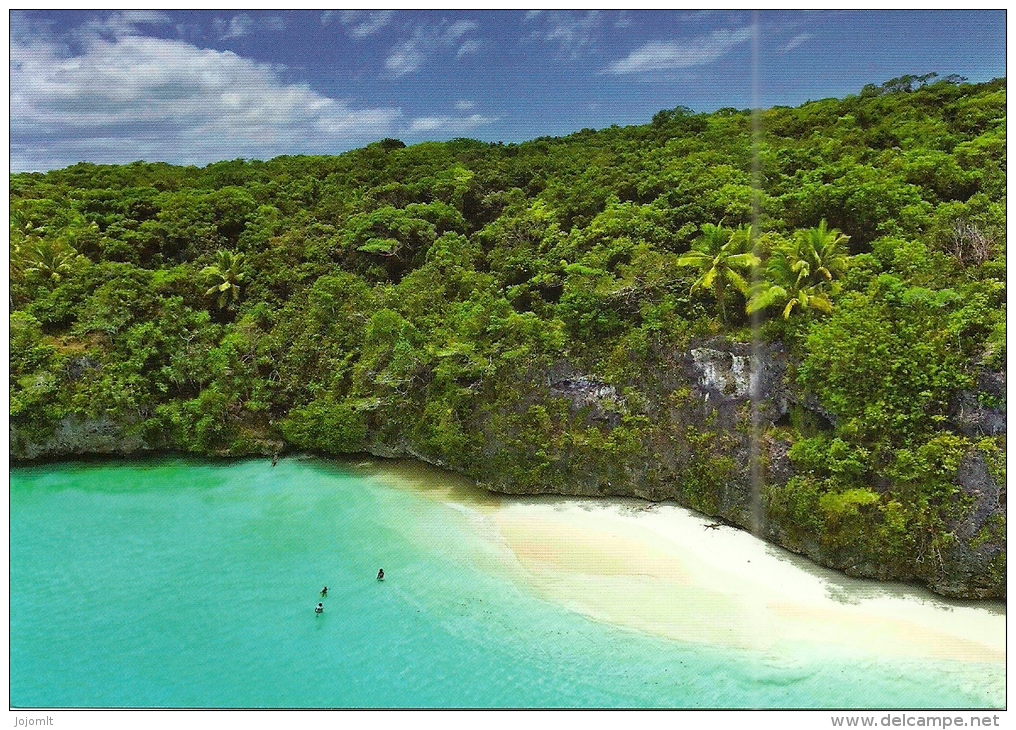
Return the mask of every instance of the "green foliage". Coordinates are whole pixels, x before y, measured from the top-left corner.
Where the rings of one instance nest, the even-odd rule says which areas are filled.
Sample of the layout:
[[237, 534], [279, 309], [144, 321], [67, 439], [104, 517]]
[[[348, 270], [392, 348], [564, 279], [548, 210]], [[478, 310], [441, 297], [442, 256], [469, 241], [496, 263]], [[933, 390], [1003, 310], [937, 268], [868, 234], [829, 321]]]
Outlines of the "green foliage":
[[836, 230], [829, 230], [823, 218], [818, 227], [797, 232], [792, 241], [778, 241], [768, 261], [764, 277], [754, 287], [746, 309], [749, 314], [776, 306], [783, 306], [783, 318], [788, 319], [797, 306], [803, 311], [811, 309], [826, 314], [832, 311], [831, 296], [839, 292], [839, 281], [848, 267], [849, 260], [846, 245], [849, 238]]
[[959, 296], [950, 290], [933, 291], [906, 287], [899, 279], [884, 274], [874, 281], [868, 294], [847, 294], [830, 318], [814, 325], [807, 342], [809, 352], [800, 369], [800, 383], [819, 396], [823, 404], [837, 417], [837, 430], [850, 438], [867, 440], [881, 448], [908, 445], [943, 427], [950, 403], [960, 389], [971, 386], [963, 338], [956, 335], [957, 316], [963, 316]]
[[816, 476], [835, 478], [840, 486], [847, 486], [861, 482], [870, 469], [870, 455], [866, 449], [843, 440], [822, 435], [798, 440], [792, 447], [788, 455], [798, 471]]
[[48, 367], [54, 359], [55, 349], [52, 345], [45, 343], [40, 323], [32, 316], [24, 312], [14, 311], [10, 317], [10, 373], [12, 381], [22, 376]]
[[766, 484], [763, 489], [763, 500], [767, 515], [802, 536], [815, 536], [821, 534], [826, 527], [819, 504], [823, 492], [817, 481], [810, 477], [793, 476], [784, 484]]
[[[410, 146], [388, 139], [342, 155], [225, 161], [201, 169], [142, 163], [122, 166], [79, 165], [42, 174], [10, 176], [10, 405], [13, 447], [45, 439], [63, 418], [109, 419], [143, 435], [149, 444], [201, 453], [246, 453], [271, 440], [326, 453], [351, 453], [373, 446], [407, 449], [508, 489], [611, 492], [630, 482], [714, 514], [746, 473], [730, 439], [745, 437], [708, 424], [717, 414], [693, 399], [674, 362], [704, 337], [750, 340], [749, 321], [762, 323], [757, 335], [784, 344], [791, 380], [804, 391], [777, 432], [789, 442], [793, 477], [762, 489], [766, 515], [803, 547], [820, 546], [909, 575], [938, 564], [969, 504], [955, 483], [961, 459], [979, 447], [995, 480], [1004, 483], [1004, 439], [973, 442], [955, 435], [954, 406], [984, 370], [1004, 370], [1006, 354], [1006, 80], [977, 85], [930, 75], [901, 77], [853, 96], [761, 111], [755, 135], [748, 110], [695, 114], [681, 107], [658, 113], [650, 124], [505, 145], [463, 140]], [[562, 372], [598, 377], [612, 396], [562, 395], [553, 388]], [[981, 405], [1004, 408], [1004, 401], [980, 392]], [[686, 430], [688, 413], [702, 428]], [[1004, 555], [992, 575], [1004, 576]]]
[[173, 402], [157, 407], [157, 415], [166, 424], [173, 435], [173, 442], [186, 450], [198, 453], [216, 453], [226, 448], [235, 425], [230, 412], [230, 398], [213, 385], [201, 392], [197, 398], [183, 402]]
[[300, 448], [328, 453], [352, 453], [364, 450], [367, 431], [365, 413], [359, 404], [346, 401], [339, 402], [326, 398], [317, 400], [304, 407], [294, 409], [281, 424], [282, 433], [288, 442]]
[[62, 241], [43, 240], [30, 246], [21, 252], [21, 262], [24, 274], [30, 279], [35, 279], [49, 286], [57, 285], [67, 277], [73, 275], [80, 260], [72, 247]]
[[709, 289], [720, 306], [722, 319], [726, 321], [725, 294], [731, 288], [746, 296], [749, 288], [748, 272], [761, 262], [752, 250], [752, 232], [750, 226], [734, 230], [706, 223], [702, 228], [702, 237], [693, 245], [693, 249], [677, 260], [677, 265], [693, 267], [700, 271], [701, 275], [692, 286], [692, 292]]
[[10, 323], [10, 365], [9, 402], [11, 425], [21, 429], [28, 438], [40, 440], [53, 431], [54, 423], [63, 414], [57, 400], [60, 389], [60, 366], [62, 362], [54, 347], [46, 342], [39, 322], [25, 312], [12, 312]]
[[819, 507], [825, 515], [827, 521], [834, 523], [844, 522], [858, 515], [861, 508], [879, 503], [879, 496], [870, 490], [861, 488], [862, 489], [851, 489], [840, 493], [828, 492], [819, 497]]
[[1006, 440], [1005, 436], [982, 439], [976, 447], [984, 454], [989, 473], [998, 486], [1007, 485], [1006, 476], [1007, 472], [1006, 457]]

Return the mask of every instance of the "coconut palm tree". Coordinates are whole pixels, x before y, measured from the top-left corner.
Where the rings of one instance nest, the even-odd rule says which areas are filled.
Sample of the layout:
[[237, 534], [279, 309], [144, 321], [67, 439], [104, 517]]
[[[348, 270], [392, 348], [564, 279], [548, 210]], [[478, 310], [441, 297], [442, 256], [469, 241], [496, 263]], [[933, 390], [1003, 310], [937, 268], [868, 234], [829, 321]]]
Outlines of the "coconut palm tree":
[[710, 224], [704, 224], [701, 229], [703, 235], [693, 246], [692, 250], [681, 256], [677, 261], [677, 265], [694, 267], [700, 270], [701, 275], [690, 288], [692, 292], [704, 289], [710, 289], [720, 305], [722, 319], [726, 321], [724, 297], [728, 288], [733, 288], [744, 295], [748, 296], [749, 284], [744, 275], [760, 263], [760, 259], [751, 249], [753, 240], [751, 225], [734, 230]]
[[800, 307], [802, 311], [812, 309], [829, 314], [832, 308], [830, 296], [839, 290], [839, 279], [847, 268], [849, 261], [845, 243], [850, 239], [835, 229], [829, 231], [823, 219], [818, 227], [797, 232], [793, 240], [784, 242], [776, 247], [766, 266], [766, 279], [755, 286], [747, 305], [747, 313], [751, 314], [773, 306], [783, 306], [783, 318], [788, 319], [795, 308]]
[[827, 292], [820, 286], [798, 286], [792, 285], [788, 288], [775, 284], [767, 284], [763, 283], [755, 294], [749, 299], [746, 312], [751, 314], [771, 306], [784, 305], [783, 314], [784, 319], [788, 319], [795, 308], [800, 307], [802, 311], [812, 309], [828, 314], [832, 312], [832, 303]]
[[245, 275], [241, 270], [243, 259], [243, 254], [234, 254], [228, 251], [218, 251], [216, 263], [208, 266], [202, 270], [201, 275], [213, 285], [205, 293], [205, 297], [215, 297], [217, 305], [220, 309], [225, 309], [240, 298], [240, 284], [244, 279]]
[[796, 239], [798, 246], [798, 255], [808, 261], [810, 273], [818, 280], [823, 279], [828, 282], [840, 277], [845, 271], [850, 260], [847, 249], [848, 236], [844, 235], [837, 229], [829, 230], [824, 218], [817, 227], [798, 232]]
[[12, 264], [16, 252], [25, 275], [32, 275], [52, 284], [58, 284], [65, 277], [73, 272], [77, 253], [74, 249], [62, 241], [43, 240], [30, 245], [20, 244], [18, 252], [12, 251]]

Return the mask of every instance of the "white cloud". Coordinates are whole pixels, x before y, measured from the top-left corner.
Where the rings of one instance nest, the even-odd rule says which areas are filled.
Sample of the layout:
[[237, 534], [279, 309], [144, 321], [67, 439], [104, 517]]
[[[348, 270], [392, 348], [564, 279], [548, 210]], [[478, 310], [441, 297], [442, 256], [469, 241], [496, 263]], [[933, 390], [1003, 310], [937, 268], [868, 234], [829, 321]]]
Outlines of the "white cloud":
[[529, 35], [529, 39], [541, 41], [558, 46], [558, 58], [575, 61], [593, 51], [597, 42], [597, 33], [603, 22], [603, 15], [598, 11], [590, 11], [583, 13], [575, 11], [554, 11], [531, 16], [527, 14], [524, 21], [540, 20], [542, 27]]
[[322, 24], [328, 24], [337, 19], [346, 28], [349, 35], [354, 39], [359, 40], [375, 34], [390, 23], [394, 17], [394, 11], [387, 10], [371, 12], [355, 11], [326, 11], [322, 16], [321, 20]]
[[78, 38], [88, 39], [96, 36], [101, 37], [116, 38], [137, 33], [141, 31], [142, 26], [159, 26], [171, 24], [171, 19], [167, 14], [157, 11], [134, 10], [136, 11], [121, 11], [113, 12], [90, 19], [77, 30], [74, 35]]
[[478, 114], [473, 114], [467, 117], [437, 116], [426, 116], [413, 119], [407, 131], [408, 134], [432, 134], [447, 135], [460, 134], [474, 130], [479, 127], [495, 122], [497, 118], [488, 117]]
[[214, 25], [219, 34], [220, 39], [227, 39], [244, 37], [250, 34], [254, 29], [254, 20], [252, 16], [243, 12], [232, 17], [228, 22], [222, 19], [215, 19]]
[[443, 42], [454, 42], [467, 33], [477, 29], [479, 27], [474, 21], [457, 21], [446, 28], [441, 35]]
[[610, 65], [605, 72], [617, 75], [633, 74], [689, 68], [709, 64], [721, 58], [751, 38], [753, 32], [750, 26], [736, 30], [720, 29], [703, 36], [688, 40], [658, 41], [648, 42], [624, 58]]
[[468, 100], [460, 100], [455, 103], [456, 110], [461, 111], [469, 111], [475, 108], [476, 106], [475, 102]]
[[780, 49], [780, 52], [785, 53], [792, 51], [814, 37], [811, 33], [801, 33], [793, 38]]
[[449, 24], [445, 22], [437, 26], [421, 26], [417, 28], [412, 37], [396, 45], [385, 60], [385, 69], [391, 77], [398, 78], [417, 71], [436, 53], [444, 49], [458, 46], [457, 58], [479, 50], [479, 42], [471, 40], [459, 41], [467, 34], [476, 30], [478, 26], [475, 22], [462, 20]]
[[335, 152], [397, 132], [402, 113], [392, 108], [353, 108], [348, 102], [323, 96], [304, 84], [284, 84], [275, 68], [226, 52], [200, 48], [184, 42], [129, 34], [138, 21], [118, 18], [118, 37], [109, 41], [102, 32], [83, 39], [81, 51], [72, 55], [66, 47], [46, 35], [12, 31], [10, 51], [10, 121], [12, 170], [47, 169], [80, 161], [125, 162], [140, 159], [158, 159], [187, 165], [239, 157], [265, 158], [282, 154]]
[[481, 46], [481, 42], [474, 40], [466, 40], [459, 48], [456, 54], [457, 59], [464, 56], [478, 52]]

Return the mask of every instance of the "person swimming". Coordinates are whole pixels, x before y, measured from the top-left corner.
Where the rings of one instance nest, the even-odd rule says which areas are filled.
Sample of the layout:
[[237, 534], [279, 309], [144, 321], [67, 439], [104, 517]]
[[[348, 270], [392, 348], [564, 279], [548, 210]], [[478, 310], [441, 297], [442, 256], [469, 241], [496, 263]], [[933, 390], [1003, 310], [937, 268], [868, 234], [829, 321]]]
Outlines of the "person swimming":
[[328, 587], [324, 586], [322, 590], [321, 589], [320, 594], [322, 597], [326, 597], [328, 592]]
[[384, 580], [384, 572], [383, 568], [379, 570], [376, 578], [379, 582]]
[[315, 609], [315, 613], [319, 615], [323, 613], [323, 604], [319, 602], [319, 603]]

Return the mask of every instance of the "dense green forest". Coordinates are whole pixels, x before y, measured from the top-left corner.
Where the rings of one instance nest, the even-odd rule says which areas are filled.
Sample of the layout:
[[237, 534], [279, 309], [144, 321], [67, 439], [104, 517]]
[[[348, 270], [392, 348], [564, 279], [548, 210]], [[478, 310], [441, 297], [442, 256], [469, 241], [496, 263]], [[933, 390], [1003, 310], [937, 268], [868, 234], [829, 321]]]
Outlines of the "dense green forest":
[[[1005, 595], [1005, 79], [975, 85], [931, 75], [864, 87], [859, 95], [761, 111], [726, 109], [700, 115], [682, 107], [657, 113], [649, 124], [506, 145], [459, 140], [410, 146], [392, 138], [338, 156], [225, 161], [202, 168], [145, 163], [116, 166], [83, 165], [10, 177], [10, 411], [13, 458], [88, 451], [69, 435], [74, 428], [115, 429], [123, 451], [145, 448], [215, 455], [270, 454], [280, 450], [411, 455], [447, 466], [502, 491], [626, 494], [673, 499], [712, 515], [722, 515], [831, 565], [882, 578], [917, 578], [957, 595]], [[730, 414], [714, 408], [678, 363], [706, 342], [713, 351], [778, 355], [786, 401], [775, 405], [734, 399]], [[962, 475], [984, 467], [978, 488], [966, 487]]]

